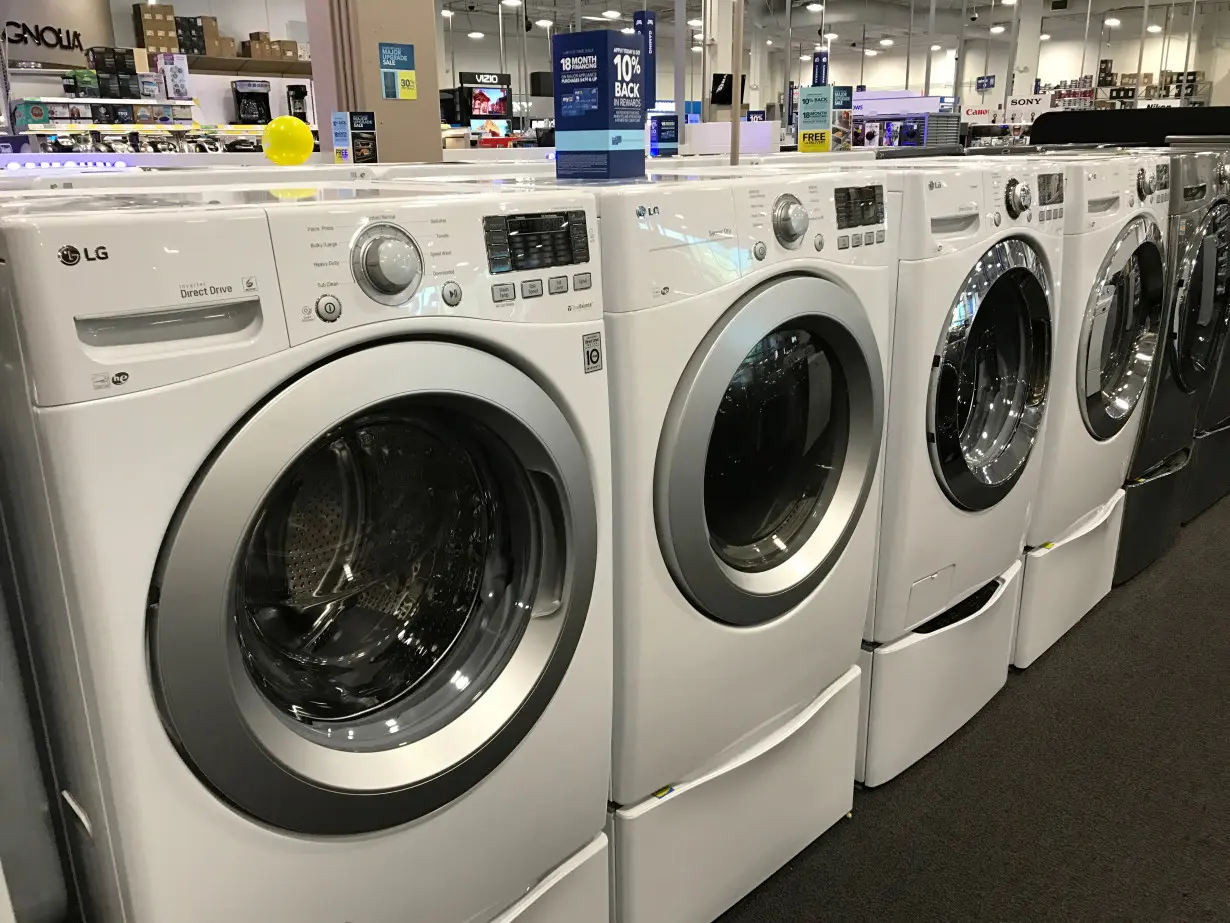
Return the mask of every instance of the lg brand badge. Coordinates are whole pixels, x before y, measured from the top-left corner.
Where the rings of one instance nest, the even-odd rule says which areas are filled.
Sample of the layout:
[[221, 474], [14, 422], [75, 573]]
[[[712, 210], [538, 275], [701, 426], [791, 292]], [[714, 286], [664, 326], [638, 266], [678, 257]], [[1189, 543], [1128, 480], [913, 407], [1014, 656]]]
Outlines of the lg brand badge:
[[105, 246], [79, 248], [70, 244], [61, 248], [58, 253], [58, 257], [61, 263], [66, 266], [75, 266], [83, 261], [88, 262], [106, 261], [110, 256]]

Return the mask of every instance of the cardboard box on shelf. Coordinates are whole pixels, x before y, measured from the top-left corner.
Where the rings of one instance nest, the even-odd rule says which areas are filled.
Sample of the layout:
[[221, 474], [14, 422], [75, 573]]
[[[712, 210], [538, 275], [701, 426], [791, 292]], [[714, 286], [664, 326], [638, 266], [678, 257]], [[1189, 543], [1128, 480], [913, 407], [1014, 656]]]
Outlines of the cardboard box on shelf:
[[154, 57], [151, 63], [162, 78], [166, 97], [172, 99], [186, 99], [191, 97], [188, 85], [188, 78], [189, 70], [186, 56], [182, 54], [161, 54]]
[[138, 76], [139, 84], [139, 94], [136, 98], [141, 98], [155, 100], [163, 99], [163, 84], [158, 74], [149, 73], [151, 74], [142, 74]]
[[112, 74], [99, 74], [99, 97], [105, 99], [112, 99], [123, 98], [120, 88], [120, 76]]
[[224, 36], [219, 39], [220, 56], [225, 57], [237, 57], [237, 40], [232, 37]]
[[92, 69], [78, 68], [69, 70], [62, 78], [63, 91], [65, 96], [77, 98], [98, 98], [99, 92], [98, 73]]
[[310, 48], [310, 43], [306, 42], [298, 42], [298, 60], [303, 61], [311, 61]]
[[252, 41], [270, 42], [270, 32], [261, 32], [253, 32], [249, 33], [249, 40]]
[[298, 60], [298, 42], [291, 40], [279, 40], [271, 43], [275, 53], [274, 57], [285, 60]]
[[220, 32], [217, 18], [212, 16], [198, 16], [196, 21], [203, 35], [208, 41], [211, 37], [215, 39], [220, 38]]
[[204, 32], [198, 20], [193, 17], [176, 17], [176, 32], [181, 51], [186, 54], [202, 55], [206, 53], [206, 44]]
[[117, 73], [116, 48], [104, 46], [95, 46], [87, 49], [85, 53], [87, 66], [100, 75]]

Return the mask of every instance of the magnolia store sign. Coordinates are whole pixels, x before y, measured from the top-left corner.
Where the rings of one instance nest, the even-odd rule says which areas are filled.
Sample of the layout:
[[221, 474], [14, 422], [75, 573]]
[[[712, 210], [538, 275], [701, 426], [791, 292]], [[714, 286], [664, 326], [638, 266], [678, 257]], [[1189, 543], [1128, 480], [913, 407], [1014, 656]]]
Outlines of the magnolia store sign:
[[32, 61], [78, 65], [83, 62], [85, 49], [94, 46], [115, 44], [109, 4], [98, 0], [52, 0], [46, 3], [35, 0], [9, 0], [2, 5], [5, 15], [4, 30], [10, 62]]

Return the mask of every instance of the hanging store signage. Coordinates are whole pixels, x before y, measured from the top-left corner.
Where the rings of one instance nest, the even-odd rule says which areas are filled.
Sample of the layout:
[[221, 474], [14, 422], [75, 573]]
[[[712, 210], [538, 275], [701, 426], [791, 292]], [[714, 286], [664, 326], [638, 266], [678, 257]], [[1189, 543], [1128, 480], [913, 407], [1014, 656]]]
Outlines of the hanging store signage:
[[460, 85], [465, 86], [511, 86], [511, 74], [503, 73], [471, 72], [459, 72]]
[[379, 46], [379, 59], [383, 99], [393, 99], [416, 100], [418, 96], [414, 46], [410, 44], [387, 43], [381, 42]]
[[995, 84], [995, 75], [985, 75], [976, 77], [975, 85], [977, 92], [985, 92], [994, 88]]
[[829, 71], [829, 53], [826, 51], [816, 51], [813, 56], [812, 86], [826, 86], [828, 83]]
[[656, 12], [648, 10], [634, 12], [633, 19], [633, 26], [636, 33], [642, 35], [644, 39], [644, 71], [643, 78], [645, 99], [647, 107], [653, 107], [656, 102]]

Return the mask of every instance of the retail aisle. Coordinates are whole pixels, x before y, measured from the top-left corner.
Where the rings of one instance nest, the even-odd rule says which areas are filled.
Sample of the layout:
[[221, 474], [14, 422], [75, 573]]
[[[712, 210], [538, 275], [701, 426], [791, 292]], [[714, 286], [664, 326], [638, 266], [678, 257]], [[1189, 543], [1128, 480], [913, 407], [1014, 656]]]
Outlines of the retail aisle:
[[721, 923], [844, 921], [1230, 921], [1230, 503], [1228, 499], [1186, 528], [1168, 556], [1108, 598], [1027, 672], [1014, 672], [1006, 688], [973, 722], [918, 765], [884, 787], [856, 792], [853, 813], [723, 917]]

